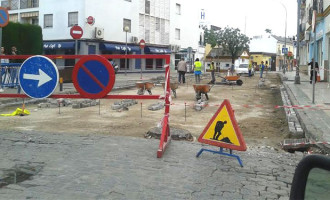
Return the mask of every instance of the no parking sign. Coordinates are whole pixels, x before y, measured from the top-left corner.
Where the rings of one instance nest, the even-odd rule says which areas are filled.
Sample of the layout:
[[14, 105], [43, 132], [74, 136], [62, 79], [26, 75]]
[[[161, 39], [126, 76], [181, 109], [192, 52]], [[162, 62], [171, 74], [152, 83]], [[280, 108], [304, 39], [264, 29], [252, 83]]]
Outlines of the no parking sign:
[[83, 96], [87, 98], [94, 99], [102, 98], [108, 94], [114, 86], [115, 80], [115, 72], [112, 65], [108, 60], [103, 57], [96, 55], [90, 55], [85, 57], [84, 57], [78, 61], [73, 70], [72, 78], [74, 86], [79, 93]]

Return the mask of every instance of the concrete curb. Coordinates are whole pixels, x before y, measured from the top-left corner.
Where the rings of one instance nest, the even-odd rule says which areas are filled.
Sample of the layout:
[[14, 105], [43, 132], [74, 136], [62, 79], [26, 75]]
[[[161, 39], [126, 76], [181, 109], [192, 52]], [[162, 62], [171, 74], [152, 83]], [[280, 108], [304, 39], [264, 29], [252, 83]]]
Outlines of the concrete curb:
[[[311, 123], [307, 123], [312, 121], [305, 111], [303, 109], [299, 109], [293, 108], [295, 112], [302, 129], [303, 129], [305, 138], [314, 140], [315, 141], [324, 141], [324, 139], [322, 137], [320, 138], [321, 133], [319, 133], [320, 131]], [[287, 93], [290, 100], [293, 105], [299, 105], [299, 102], [297, 98], [293, 93], [291, 90], [291, 88], [284, 82], [283, 81], [283, 85]], [[321, 148], [327, 152], [328, 153], [330, 153], [330, 145], [318, 144], [316, 145]]]

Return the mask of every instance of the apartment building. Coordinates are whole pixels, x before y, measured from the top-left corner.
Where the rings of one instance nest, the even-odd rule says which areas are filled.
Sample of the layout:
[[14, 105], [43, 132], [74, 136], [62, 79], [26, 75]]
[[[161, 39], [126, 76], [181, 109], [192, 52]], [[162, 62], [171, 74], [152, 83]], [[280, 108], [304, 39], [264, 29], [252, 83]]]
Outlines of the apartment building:
[[[1, 0], [1, 7], [8, 7], [10, 16], [10, 21], [24, 23], [39, 24], [42, 28], [44, 44], [43, 46], [45, 54], [64, 54], [68, 55], [73, 54], [125, 54], [127, 49], [127, 54], [171, 54], [171, 66], [174, 70], [175, 60], [176, 57], [187, 56], [183, 52], [188, 49], [192, 49], [193, 57], [198, 57], [203, 60], [203, 44], [200, 42], [203, 32], [199, 25], [200, 20], [200, 9], [196, 6], [189, 5], [189, 1], [179, 0], [69, 0]], [[138, 60], [129, 60], [126, 67], [129, 72], [140, 71], [142, 66], [142, 71], [152, 71], [163, 70], [164, 60], [154, 59]], [[79, 25], [83, 30], [83, 34], [82, 38], [76, 41], [70, 36], [70, 29], [75, 25]], [[75, 60], [63, 60], [57, 59], [56, 63], [59, 68], [73, 66]], [[125, 70], [125, 61], [124, 60], [115, 60], [121, 70]], [[147, 46], [143, 49], [140, 49], [138, 44], [141, 39], [145, 40]], [[87, 23], [88, 18], [94, 20], [94, 24]], [[75, 41], [79, 44], [77, 52], [75, 50]]]
[[[301, 5], [300, 14], [301, 20], [299, 25], [300, 37], [300, 65], [307, 68], [307, 63], [310, 62], [313, 57], [315, 57], [315, 61], [319, 63], [320, 72], [320, 76], [321, 80], [329, 82], [330, 78], [329, 74], [330, 44], [330, 0], [301, 0]], [[315, 11], [315, 18], [313, 12], [313, 11]]]

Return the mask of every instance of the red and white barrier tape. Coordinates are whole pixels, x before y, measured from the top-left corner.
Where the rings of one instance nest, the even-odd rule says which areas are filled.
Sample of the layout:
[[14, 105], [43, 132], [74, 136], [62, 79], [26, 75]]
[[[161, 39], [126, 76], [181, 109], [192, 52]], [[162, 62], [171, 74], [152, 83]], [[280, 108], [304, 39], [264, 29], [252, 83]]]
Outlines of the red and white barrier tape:
[[[330, 110], [330, 106], [330, 105], [294, 105], [290, 106], [282, 105], [283, 106], [277, 105], [273, 106], [269, 105], [263, 105], [259, 104], [251, 105], [245, 104], [241, 105], [237, 104], [230, 104], [234, 107], [254, 108], [273, 108], [277, 109], [282, 108], [290, 108], [301, 109], [320, 110]], [[174, 106], [193, 106], [197, 104], [198, 103], [192, 102], [187, 102], [183, 103], [172, 103], [169, 105]], [[219, 104], [205, 104], [205, 107], [211, 107], [213, 106], [218, 107], [221, 105]], [[327, 108], [328, 106], [329, 108]]]

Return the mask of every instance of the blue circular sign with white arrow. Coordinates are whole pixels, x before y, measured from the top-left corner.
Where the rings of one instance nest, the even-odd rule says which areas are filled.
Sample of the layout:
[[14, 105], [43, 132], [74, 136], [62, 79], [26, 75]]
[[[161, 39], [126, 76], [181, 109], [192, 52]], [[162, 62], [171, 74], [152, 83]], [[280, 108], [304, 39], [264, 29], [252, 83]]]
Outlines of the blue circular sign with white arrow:
[[32, 56], [26, 60], [22, 65], [19, 71], [19, 82], [21, 87], [25, 94], [32, 98], [46, 98], [52, 94], [56, 88], [59, 80], [59, 75], [58, 70], [56, 66], [53, 61], [46, 57], [42, 56]]

